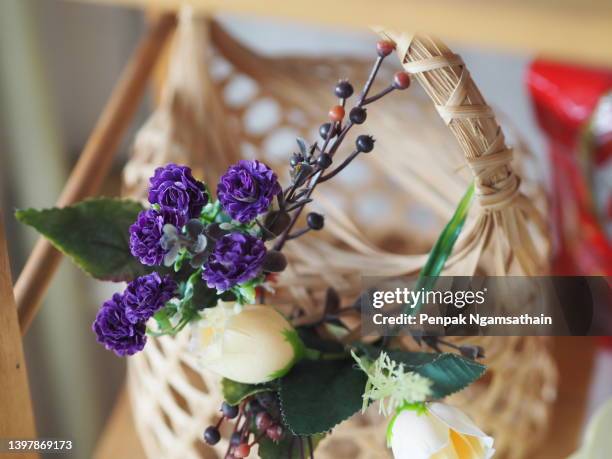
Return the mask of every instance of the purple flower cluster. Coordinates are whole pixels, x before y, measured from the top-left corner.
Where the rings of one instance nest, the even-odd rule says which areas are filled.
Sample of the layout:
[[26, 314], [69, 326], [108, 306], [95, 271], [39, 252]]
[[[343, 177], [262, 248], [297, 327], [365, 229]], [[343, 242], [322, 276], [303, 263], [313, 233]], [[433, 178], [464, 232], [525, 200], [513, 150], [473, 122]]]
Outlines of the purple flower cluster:
[[154, 207], [141, 212], [136, 221], [130, 228], [130, 252], [145, 265], [161, 265], [166, 251], [161, 245], [164, 224], [170, 224], [180, 229], [189, 219], [199, 217], [202, 209], [208, 202], [208, 197], [204, 184], [193, 178], [190, 168], [173, 164], [169, 164], [164, 167], [157, 168], [150, 180], [149, 201]]
[[139, 259], [141, 263], [151, 266], [162, 264], [164, 258], [165, 252], [161, 244], [161, 240], [163, 233], [163, 225], [170, 224], [180, 228], [184, 223], [181, 216], [172, 211], [158, 211], [154, 209], [148, 209], [140, 212], [135, 223], [130, 226], [130, 239], [129, 244], [132, 255]]
[[156, 273], [152, 273], [138, 278], [130, 283], [122, 294], [116, 293], [102, 305], [92, 326], [93, 330], [96, 334], [98, 342], [104, 345], [106, 349], [114, 351], [118, 356], [131, 355], [143, 349], [147, 339], [146, 334], [146, 321], [152, 317], [164, 304], [174, 296], [177, 286], [174, 280], [167, 276], [163, 277]]
[[253, 279], [259, 275], [266, 253], [266, 248], [262, 240], [248, 234], [234, 232], [224, 236], [217, 241], [213, 252], [209, 257], [202, 276], [209, 287], [224, 291], [237, 284]]
[[234, 219], [242, 223], [250, 222], [257, 216], [266, 212], [269, 208], [275, 195], [281, 192], [281, 188], [278, 182], [276, 174], [266, 165], [256, 160], [242, 160], [230, 167], [221, 178], [217, 188], [217, 192], [220, 203], [227, 214]]
[[126, 313], [126, 317], [133, 323], [140, 321], [146, 322], [150, 318], [172, 298], [177, 288], [176, 282], [168, 276], [161, 277], [157, 272], [137, 278], [130, 283], [124, 292], [124, 302]]
[[106, 350], [112, 350], [119, 356], [131, 355], [143, 349], [147, 339], [146, 334], [146, 326], [144, 322], [139, 322], [133, 323], [127, 318], [123, 301], [125, 297], [121, 294], [115, 293], [112, 298], [104, 303], [98, 313], [92, 327], [97, 336], [97, 341], [105, 346]]
[[[194, 179], [188, 167], [169, 164], [162, 168], [158, 168], [151, 179], [148, 198], [152, 207], [141, 212], [131, 226], [129, 244], [131, 253], [145, 265], [155, 266], [170, 262], [168, 238], [174, 237], [181, 245], [193, 237], [194, 225], [189, 226], [184, 233], [180, 232], [190, 219], [198, 219], [209, 199], [204, 184]], [[98, 341], [120, 356], [131, 355], [143, 349], [146, 342], [146, 322], [176, 294], [178, 286], [171, 276], [161, 276], [155, 272], [133, 280], [121, 294], [116, 294], [102, 306], [93, 325]], [[243, 223], [249, 223], [260, 214], [267, 212], [276, 194], [282, 192], [276, 176], [272, 170], [258, 161], [241, 161], [229, 169], [221, 179], [218, 189], [219, 200], [224, 210], [230, 217]], [[255, 278], [261, 273], [266, 253], [266, 247], [261, 239], [246, 233], [236, 231], [209, 240], [215, 244], [211, 249], [205, 264], [202, 276], [209, 287], [224, 291]], [[196, 233], [199, 239], [204, 228], [201, 221]]]
[[201, 211], [208, 201], [208, 197], [203, 183], [193, 178], [191, 168], [170, 163], [164, 167], [156, 168], [154, 176], [150, 178], [150, 186], [148, 198], [151, 204], [158, 204], [162, 210], [170, 210], [186, 217], [186, 219], [199, 217]]

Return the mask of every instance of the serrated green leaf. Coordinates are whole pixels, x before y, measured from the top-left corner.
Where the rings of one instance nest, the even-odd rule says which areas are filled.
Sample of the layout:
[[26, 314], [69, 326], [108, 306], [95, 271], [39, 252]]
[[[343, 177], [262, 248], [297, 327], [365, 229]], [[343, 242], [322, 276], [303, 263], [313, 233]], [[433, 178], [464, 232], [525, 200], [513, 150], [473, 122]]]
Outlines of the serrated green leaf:
[[18, 210], [15, 214], [19, 221], [32, 227], [44, 236], [59, 250], [70, 257], [82, 269], [93, 277], [104, 280], [129, 281], [150, 271], [131, 255], [129, 247], [129, 227], [136, 219], [138, 214], [143, 208], [138, 202], [112, 198], [96, 198], [83, 201], [72, 206], [40, 210], [34, 209]]
[[355, 368], [354, 361], [350, 360], [322, 361], [312, 361], [306, 360], [299, 363], [284, 377], [280, 381], [279, 395], [284, 422], [294, 434], [304, 436], [325, 433], [360, 410], [362, 406], [362, 398], [367, 378], [363, 372]]
[[[486, 366], [453, 353], [436, 353], [412, 352], [397, 350], [386, 351], [392, 360], [405, 365], [405, 370], [414, 372], [433, 381], [432, 390], [432, 398], [438, 399], [448, 396], [465, 388], [481, 377], [486, 370]], [[377, 357], [380, 351], [367, 346], [360, 346], [361, 349], [366, 351], [368, 357], [373, 359]]]
[[272, 389], [269, 385], [257, 384], [258, 385], [241, 383], [225, 378], [223, 378], [221, 383], [224, 400], [231, 405], [237, 405], [246, 398], [259, 393], [270, 391]]
[[[275, 442], [264, 436], [260, 439], [258, 452], [260, 459], [301, 459], [301, 452], [298, 442], [299, 438], [289, 434], [285, 434], [279, 442]], [[312, 442], [313, 452], [326, 435], [322, 434], [320, 435], [315, 435], [310, 437]], [[304, 456], [302, 457], [310, 457], [310, 450], [308, 438], [302, 437]], [[295, 441], [292, 448], [291, 441]]]

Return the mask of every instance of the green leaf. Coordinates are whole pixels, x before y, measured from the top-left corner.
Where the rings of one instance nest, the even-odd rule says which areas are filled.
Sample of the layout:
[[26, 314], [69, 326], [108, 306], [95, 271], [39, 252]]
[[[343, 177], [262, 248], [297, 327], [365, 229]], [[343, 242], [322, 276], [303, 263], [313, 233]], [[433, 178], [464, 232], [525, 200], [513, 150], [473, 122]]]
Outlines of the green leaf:
[[[210, 223], [214, 222], [221, 210], [220, 201], [216, 200], [205, 205], [201, 213], [201, 217], [206, 223]], [[211, 196], [210, 192], [208, 192], [208, 196]]]
[[95, 198], [83, 201], [72, 206], [39, 210], [34, 209], [18, 210], [15, 215], [19, 221], [32, 227], [44, 236], [59, 250], [70, 257], [82, 269], [93, 277], [104, 280], [128, 281], [147, 273], [148, 269], [132, 256], [129, 247], [129, 227], [136, 219], [138, 214], [143, 208], [138, 202], [111, 198]]
[[236, 297], [235, 301], [241, 304], [254, 304], [256, 300], [256, 287], [260, 285], [264, 280], [263, 276], [259, 276], [243, 283], [233, 286], [230, 290]]
[[219, 296], [216, 289], [208, 287], [201, 277], [201, 269], [196, 269], [182, 286], [182, 297], [180, 303], [181, 312], [184, 314], [188, 312], [197, 314], [198, 311], [207, 308], [216, 306], [219, 300]]
[[294, 434], [305, 436], [325, 433], [360, 410], [362, 406], [362, 397], [367, 379], [366, 374], [355, 368], [354, 360], [318, 361], [305, 360], [300, 362], [284, 377], [280, 381], [279, 397], [285, 423]]
[[170, 316], [168, 312], [169, 308], [165, 307], [157, 311], [153, 316], [161, 333], [165, 333], [170, 331], [172, 329], [172, 325], [169, 318]]
[[217, 293], [216, 289], [208, 287], [203, 280], [199, 279], [198, 282], [194, 284], [193, 295], [190, 300], [191, 303], [196, 310], [199, 310], [216, 306], [218, 302], [219, 297]]
[[314, 327], [310, 327], [302, 326], [297, 329], [300, 338], [305, 346], [310, 349], [314, 349], [321, 352], [330, 353], [339, 353], [344, 351], [344, 346], [337, 341], [333, 341], [321, 338], [316, 331]]
[[452, 353], [413, 353], [398, 351], [388, 353], [392, 359], [405, 364], [406, 368], [428, 378], [433, 381], [432, 392], [432, 397], [436, 399], [442, 398], [450, 395], [463, 389], [471, 384], [482, 376], [486, 370], [485, 366], [479, 363]]
[[[258, 452], [261, 459], [301, 459], [301, 451], [298, 443], [301, 439], [289, 434], [285, 434], [277, 443], [271, 440], [266, 436], [262, 437], [259, 442], [259, 448]], [[320, 435], [315, 435], [310, 437], [312, 440], [313, 452], [326, 435], [322, 434]], [[301, 440], [303, 445], [304, 457], [310, 457], [310, 452], [309, 443], [307, 438], [302, 437]], [[291, 447], [291, 442], [294, 441], [293, 447]]]
[[[433, 381], [432, 392], [432, 399], [438, 399], [448, 396], [465, 388], [481, 377], [486, 370], [486, 366], [453, 353], [438, 353], [410, 352], [397, 350], [385, 351], [393, 361], [404, 363], [406, 371], [412, 371]], [[361, 345], [361, 349], [366, 350], [367, 356], [373, 359], [379, 356], [380, 350]]]
[[[421, 271], [414, 290], [417, 291], [423, 289], [427, 291], [431, 290], [434, 286], [447, 260], [451, 253], [466, 220], [470, 207], [474, 193], [474, 184], [473, 181], [462, 198], [453, 215], [437, 239], [429, 254], [426, 262]], [[405, 312], [410, 315], [416, 314], [421, 306], [420, 302], [411, 307], [407, 307]]]
[[257, 384], [244, 384], [225, 378], [223, 378], [221, 383], [224, 400], [231, 405], [237, 405], [246, 398], [259, 393], [270, 391], [273, 389], [269, 385]]

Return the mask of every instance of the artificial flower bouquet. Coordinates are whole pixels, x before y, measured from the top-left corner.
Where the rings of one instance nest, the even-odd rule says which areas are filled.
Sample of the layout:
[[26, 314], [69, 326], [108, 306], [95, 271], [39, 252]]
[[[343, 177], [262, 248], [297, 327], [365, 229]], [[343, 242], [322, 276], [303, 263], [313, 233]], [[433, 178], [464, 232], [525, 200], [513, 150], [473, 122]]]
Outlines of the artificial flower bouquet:
[[[97, 279], [129, 282], [122, 293], [115, 293], [100, 309], [92, 327], [99, 342], [119, 356], [130, 356], [142, 350], [150, 337], [190, 332], [193, 351], [203, 370], [221, 375], [224, 399], [217, 424], [202, 427], [204, 441], [213, 446], [221, 440], [221, 423], [234, 424], [225, 457], [300, 458], [313, 457], [318, 443], [332, 433], [335, 426], [374, 403], [388, 419], [387, 442], [396, 458], [487, 458], [493, 456], [493, 439], [484, 434], [463, 412], [440, 401], [474, 382], [486, 371], [478, 361], [484, 351], [476, 346], [456, 346], [438, 339], [421, 339], [422, 353], [403, 350], [395, 339], [382, 338], [366, 344], [348, 332], [340, 317], [358, 305], [344, 305], [332, 287], [326, 292], [323, 317], [316, 322], [292, 326], [295, 315], [287, 316], [274, 307], [274, 281], [288, 265], [282, 249], [288, 241], [324, 229], [324, 215], [305, 211], [316, 187], [333, 178], [359, 156], [374, 151], [375, 141], [370, 135], [357, 135], [350, 154], [336, 164], [335, 155], [354, 126], [365, 123], [369, 114], [366, 107], [385, 96], [410, 86], [409, 74], [400, 71], [386, 88], [371, 96], [371, 87], [385, 58], [395, 49], [393, 41], [378, 42], [377, 57], [369, 77], [350, 111], [347, 105], [355, 90], [348, 80], [340, 80], [333, 90], [339, 102], [329, 110], [329, 121], [320, 126], [320, 139], [310, 143], [297, 138], [298, 150], [289, 157], [290, 182], [283, 188], [273, 170], [258, 160], [243, 160], [229, 167], [214, 190], [195, 178], [188, 166], [169, 164], [158, 168], [151, 178], [146, 206], [134, 201], [106, 198], [90, 199], [62, 209], [18, 210], [16, 218], [38, 230], [86, 272]], [[471, 187], [442, 234], [421, 274], [424, 280], [438, 275], [461, 229], [472, 194]], [[449, 346], [453, 352], [441, 352], [441, 345]]]

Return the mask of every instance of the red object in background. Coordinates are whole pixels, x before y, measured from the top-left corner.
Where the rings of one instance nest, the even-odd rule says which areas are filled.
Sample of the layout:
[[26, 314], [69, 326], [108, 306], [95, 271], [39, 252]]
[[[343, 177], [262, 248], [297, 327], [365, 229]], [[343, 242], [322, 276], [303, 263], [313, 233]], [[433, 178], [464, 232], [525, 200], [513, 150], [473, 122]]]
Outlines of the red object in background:
[[612, 118], [606, 118], [606, 125], [589, 152], [588, 157], [584, 158], [584, 134], [594, 110], [603, 97], [612, 90], [612, 70], [579, 67], [537, 59], [529, 69], [527, 81], [540, 127], [544, 130], [549, 140], [552, 180], [552, 218], [555, 230], [553, 270], [556, 275], [612, 275], [612, 246], [601, 223], [601, 218], [612, 219], [612, 201], [609, 194], [603, 211], [598, 218], [593, 202], [592, 178], [585, 170], [584, 163], [588, 162], [588, 171], [610, 166], [612, 159]]
[[612, 337], [608, 336], [600, 336], [599, 338], [598, 336], [598, 341], [601, 347], [605, 347], [612, 350]]

